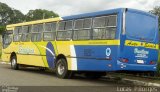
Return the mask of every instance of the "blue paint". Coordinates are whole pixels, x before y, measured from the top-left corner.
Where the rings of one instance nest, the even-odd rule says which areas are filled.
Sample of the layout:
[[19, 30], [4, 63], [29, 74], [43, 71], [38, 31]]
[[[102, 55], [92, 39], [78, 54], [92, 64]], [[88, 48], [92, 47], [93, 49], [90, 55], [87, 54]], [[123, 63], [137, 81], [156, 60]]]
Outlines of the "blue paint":
[[[77, 58], [77, 63], [78, 67], [77, 65], [78, 70], [82, 70], [86, 71], [84, 70], [97, 71], [111, 71], [115, 70], [116, 66], [117, 55], [117, 51], [119, 46], [118, 45], [116, 46], [112, 45], [112, 46], [99, 45], [95, 46], [93, 45], [89, 46], [88, 44], [88, 46], [80, 45], [76, 45], [75, 48], [76, 52], [76, 56], [79, 57], [84, 57], [82, 58]], [[110, 60], [105, 59], [107, 60], [104, 59], [107, 58], [109, 57], [106, 54], [106, 49], [107, 49], [110, 48], [111, 50], [111, 52], [109, 56], [112, 59]], [[107, 66], [110, 64], [113, 66], [111, 67]], [[86, 50], [89, 53], [87, 54], [86, 55]], [[88, 59], [89, 58], [91, 59]]]
[[[47, 62], [48, 62], [49, 68], [54, 68], [56, 66], [54, 65], [55, 56], [52, 55], [52, 53], [55, 55], [55, 51], [53, 46], [51, 42], [48, 42], [48, 43], [47, 45], [46, 48], [50, 49], [50, 51], [46, 49], [46, 58], [47, 58]], [[50, 52], [50, 51], [52, 51]], [[52, 52], [52, 53], [51, 53]]]

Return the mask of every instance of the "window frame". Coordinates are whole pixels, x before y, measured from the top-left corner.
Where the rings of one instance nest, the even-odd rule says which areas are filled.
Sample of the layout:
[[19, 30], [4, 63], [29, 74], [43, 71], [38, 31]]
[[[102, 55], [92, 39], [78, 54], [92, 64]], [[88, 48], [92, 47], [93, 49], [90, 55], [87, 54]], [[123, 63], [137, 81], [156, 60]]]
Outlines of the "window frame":
[[[23, 29], [24, 26], [28, 26], [28, 33], [25, 33], [23, 32], [21, 36], [21, 42], [30, 42], [31, 41], [31, 31], [32, 31], [32, 25], [24, 25], [24, 26], [22, 26], [22, 29]], [[24, 41], [22, 40], [22, 37], [23, 35], [29, 35], [30, 36], [29, 40], [26, 41], [26, 40]], [[23, 30], [22, 30], [23, 31]]]
[[[102, 17], [101, 16], [97, 16], [93, 18], [93, 22], [92, 33], [92, 40], [114, 40], [116, 37], [117, 29], [117, 25], [118, 19], [117, 14], [112, 14], [108, 15], [104, 15], [102, 16], [107, 18], [111, 16], [116, 16], [116, 25], [114, 26], [106, 26], [108, 25], [106, 21], [107, 21], [105, 18], [105, 26], [103, 27], [94, 27], [94, 18], [98, 17]], [[94, 31], [94, 29], [105, 29], [105, 31], [108, 31], [106, 29], [108, 28], [115, 28], [116, 30], [115, 31], [115, 35], [113, 39], [106, 39], [108, 38], [102, 39], [94, 39], [93, 35]], [[105, 33], [106, 33], [107, 32], [105, 32]]]
[[[44, 30], [42, 34], [43, 35], [42, 38], [43, 36], [43, 41], [55, 41], [56, 39], [57, 31], [56, 33], [57, 29], [57, 24], [58, 26], [57, 22], [53, 21], [54, 22], [48, 22], [44, 23]], [[49, 40], [45, 40], [44, 34], [46, 33], [54, 33], [55, 35], [54, 39]], [[45, 25], [50, 23], [51, 25], [51, 31], [45, 31], [46, 27], [47, 26]], [[53, 24], [55, 24], [55, 29], [53, 25]]]
[[[16, 26], [13, 31], [13, 40], [11, 41], [16, 42], [21, 42], [21, 38], [23, 29], [23, 26]], [[15, 36], [18, 36], [19, 39], [15, 41], [14, 37], [15, 39]], [[18, 28], [18, 33], [15, 34], [15, 29]], [[19, 27], [21, 30], [20, 34], [19, 32]]]
[[[72, 40], [73, 33], [73, 29], [74, 23], [73, 25], [74, 20], [67, 20], [63, 21], [59, 21], [58, 23], [58, 27], [56, 33], [56, 40], [59, 41], [68, 41]], [[66, 39], [59, 39], [58, 34], [58, 32], [69, 32], [67, 31], [71, 31], [70, 38], [68, 39], [64, 38]], [[66, 29], [66, 25], [67, 21], [71, 21], [72, 23], [72, 28], [67, 30]], [[65, 23], [64, 28], [64, 30], [59, 30], [59, 22], [64, 22]]]
[[[73, 33], [72, 37], [72, 40], [75, 41], [80, 41], [87, 40], [91, 40], [92, 30], [93, 22], [93, 18], [91, 17], [84, 17], [86, 18], [82, 18], [74, 20], [73, 24], [74, 23], [73, 31], [72, 35]], [[89, 36], [90, 34], [89, 39], [74, 39], [74, 35], [75, 33], [74, 32], [78, 31], [76, 32], [81, 31], [86, 31], [84, 30], [89, 30], [89, 34], [90, 32]], [[84, 25], [85, 19], [91, 19], [91, 23], [90, 28], [84, 28]], [[75, 28], [76, 24], [76, 20], [77, 22], [79, 20], [83, 20], [82, 24], [82, 28], [78, 29]]]
[[[32, 25], [31, 34], [31, 42], [41, 42], [43, 39], [43, 35], [44, 27], [44, 23], [38, 23], [40, 24], [34, 24]], [[32, 38], [33, 38], [33, 34], [40, 34], [41, 36], [40, 40], [33, 41]], [[38, 32], [34, 32], [33, 29], [34, 29], [34, 25], [40, 26], [39, 25], [41, 24], [42, 26], [42, 32], [41, 30], [40, 32], [38, 27]]]

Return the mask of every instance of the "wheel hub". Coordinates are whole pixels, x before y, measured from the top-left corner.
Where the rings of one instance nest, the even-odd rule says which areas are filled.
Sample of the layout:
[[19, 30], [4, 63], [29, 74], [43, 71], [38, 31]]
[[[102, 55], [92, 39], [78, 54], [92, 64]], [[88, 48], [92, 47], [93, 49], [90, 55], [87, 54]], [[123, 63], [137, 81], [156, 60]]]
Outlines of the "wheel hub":
[[61, 76], [64, 72], [65, 68], [63, 64], [61, 62], [58, 66], [58, 72]]

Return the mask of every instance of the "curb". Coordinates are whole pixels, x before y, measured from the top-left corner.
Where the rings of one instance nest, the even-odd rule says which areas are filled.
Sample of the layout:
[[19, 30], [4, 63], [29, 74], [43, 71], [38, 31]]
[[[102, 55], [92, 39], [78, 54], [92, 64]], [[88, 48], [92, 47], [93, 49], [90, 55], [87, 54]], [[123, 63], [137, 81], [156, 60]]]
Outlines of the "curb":
[[124, 78], [123, 77], [121, 81], [124, 83], [131, 84], [132, 82], [133, 85], [140, 86], [149, 86], [160, 87], [160, 84], [157, 83], [147, 82], [136, 80]]

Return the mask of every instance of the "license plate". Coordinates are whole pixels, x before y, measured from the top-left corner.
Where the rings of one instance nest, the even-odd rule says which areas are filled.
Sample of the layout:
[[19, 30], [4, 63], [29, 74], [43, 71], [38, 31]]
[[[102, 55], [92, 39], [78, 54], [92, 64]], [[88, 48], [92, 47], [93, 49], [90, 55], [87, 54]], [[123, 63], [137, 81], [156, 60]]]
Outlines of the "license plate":
[[142, 64], [144, 64], [144, 61], [142, 60], [137, 60], [137, 63]]

